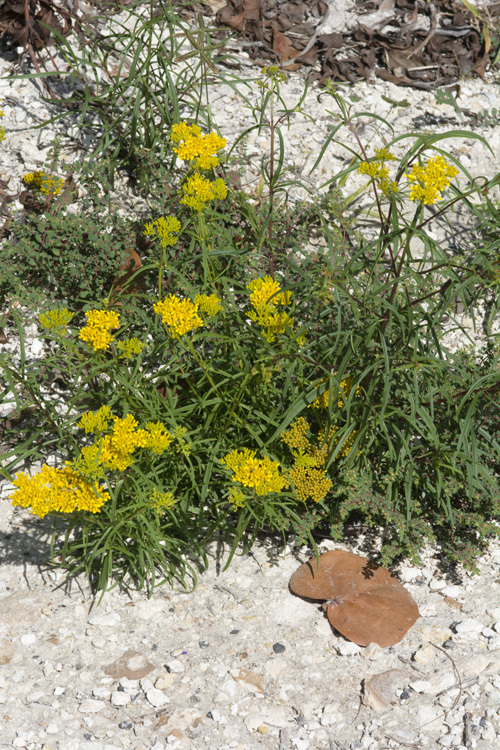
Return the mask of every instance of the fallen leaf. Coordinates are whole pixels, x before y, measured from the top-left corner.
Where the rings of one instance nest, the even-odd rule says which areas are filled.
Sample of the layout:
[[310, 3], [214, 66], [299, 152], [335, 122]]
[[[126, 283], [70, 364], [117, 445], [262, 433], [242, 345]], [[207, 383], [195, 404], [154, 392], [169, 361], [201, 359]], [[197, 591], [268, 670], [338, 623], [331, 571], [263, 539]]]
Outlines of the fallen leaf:
[[418, 606], [404, 587], [390, 571], [363, 557], [345, 551], [335, 550], [311, 559], [298, 568], [290, 580], [290, 588], [293, 593], [304, 598], [328, 601], [324, 604], [330, 624], [348, 639], [364, 647], [373, 642], [384, 648], [398, 643], [419, 617]]
[[241, 669], [237, 670], [231, 670], [230, 674], [233, 678], [236, 681], [245, 683], [247, 686], [252, 688], [254, 692], [260, 693], [264, 693], [264, 678], [261, 674], [247, 670]]

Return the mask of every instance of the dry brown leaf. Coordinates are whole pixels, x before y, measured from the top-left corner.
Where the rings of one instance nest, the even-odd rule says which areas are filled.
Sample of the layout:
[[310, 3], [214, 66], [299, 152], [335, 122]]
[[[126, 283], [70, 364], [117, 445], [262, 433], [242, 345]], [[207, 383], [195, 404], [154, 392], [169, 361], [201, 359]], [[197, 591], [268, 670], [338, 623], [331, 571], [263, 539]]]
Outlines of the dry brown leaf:
[[335, 550], [313, 558], [299, 567], [290, 580], [290, 590], [299, 596], [311, 599], [327, 600], [327, 616], [334, 628], [351, 641], [363, 646], [373, 642], [384, 648], [399, 642], [419, 616], [417, 604], [404, 587], [390, 571], [363, 557], [345, 551]]

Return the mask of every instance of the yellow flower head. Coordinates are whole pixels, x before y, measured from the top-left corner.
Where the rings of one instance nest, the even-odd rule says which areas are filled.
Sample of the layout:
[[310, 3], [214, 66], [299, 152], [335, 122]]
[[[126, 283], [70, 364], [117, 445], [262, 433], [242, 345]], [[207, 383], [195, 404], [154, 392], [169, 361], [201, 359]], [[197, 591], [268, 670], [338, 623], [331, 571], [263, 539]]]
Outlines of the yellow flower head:
[[160, 489], [155, 488], [149, 499], [152, 507], [156, 512], [158, 514], [173, 507], [178, 501], [174, 496], [171, 491], [165, 492], [158, 490]]
[[162, 247], [170, 246], [175, 244], [177, 240], [176, 236], [180, 230], [181, 225], [178, 219], [173, 216], [167, 216], [165, 217], [160, 217], [156, 220], [145, 225], [144, 235], [151, 236], [157, 232], [161, 242]]
[[65, 329], [74, 316], [74, 314], [68, 311], [66, 308], [65, 308], [48, 311], [39, 315], [39, 319], [40, 323], [44, 328], [61, 332]]
[[[352, 389], [353, 383], [352, 379], [350, 376], [340, 381], [340, 391], [338, 395], [338, 407], [342, 409], [347, 400]], [[323, 393], [316, 397], [316, 399], [310, 404], [308, 408], [321, 409], [328, 409], [329, 405], [329, 400], [330, 388], [327, 388]], [[329, 378], [325, 378], [320, 381], [319, 386], [330, 382]], [[361, 390], [360, 386], [356, 386], [356, 395], [361, 395]], [[334, 391], [334, 386], [332, 383], [332, 388]]]
[[205, 317], [215, 317], [222, 309], [221, 299], [214, 294], [208, 295], [195, 295], [195, 304], [199, 305], [201, 315]]
[[104, 404], [98, 411], [94, 413], [90, 411], [83, 414], [80, 420], [77, 424], [77, 427], [84, 429], [86, 433], [96, 433], [104, 432], [108, 426], [108, 421], [111, 417], [111, 408]]
[[294, 321], [286, 312], [278, 312], [277, 306], [290, 304], [292, 297], [291, 292], [282, 292], [279, 283], [268, 276], [250, 281], [246, 286], [251, 292], [250, 301], [254, 308], [247, 316], [263, 328], [263, 334], [268, 342], [272, 343], [275, 339], [276, 335], [285, 333], [287, 328], [292, 328]]
[[[0, 142], [1, 142], [6, 139], [6, 135], [4, 127], [0, 125]], [[0, 116], [5, 116], [5, 113], [2, 111], [4, 110], [0, 110]]]
[[101, 452], [100, 457], [101, 463], [106, 467], [113, 470], [125, 470], [133, 463], [132, 454], [137, 448], [146, 447], [148, 440], [148, 433], [141, 429], [137, 430], [137, 421], [130, 413], [123, 419], [114, 417], [114, 425], [111, 435], [106, 435], [102, 440], [100, 447]]
[[441, 192], [449, 186], [452, 178], [458, 174], [458, 169], [454, 166], [448, 163], [443, 156], [439, 155], [433, 158], [430, 158], [424, 166], [418, 165], [414, 165], [412, 169], [406, 176], [410, 183], [412, 183], [409, 196], [412, 201], [421, 201], [426, 205], [431, 205], [442, 199]]
[[154, 305], [154, 311], [161, 316], [164, 323], [169, 326], [169, 332], [172, 338], [179, 338], [186, 333], [199, 327], [203, 326], [203, 321], [198, 315], [198, 304], [188, 299], [182, 299], [172, 294], [164, 300], [159, 302]]
[[219, 178], [212, 182], [197, 172], [187, 178], [186, 182], [182, 186], [182, 192], [183, 196], [180, 201], [180, 203], [187, 206], [196, 211], [203, 211], [208, 203], [214, 199], [223, 200], [227, 195], [227, 189], [223, 180]]
[[180, 160], [192, 162], [195, 169], [202, 170], [208, 170], [218, 165], [220, 161], [216, 155], [218, 151], [225, 147], [226, 143], [226, 139], [219, 137], [216, 133], [212, 132], [206, 135], [202, 134], [200, 128], [196, 125], [189, 126], [186, 122], [182, 122], [172, 127], [171, 138], [172, 142], [179, 145], [173, 149]]
[[110, 499], [109, 494], [102, 487], [89, 483], [87, 479], [69, 465], [63, 468], [56, 468], [43, 465], [39, 473], [31, 477], [27, 473], [21, 472], [16, 475], [13, 484], [17, 489], [11, 497], [12, 505], [27, 508], [31, 508], [31, 512], [41, 518], [51, 512], [70, 513], [74, 511], [87, 511], [93, 513], [99, 512], [103, 504]]
[[386, 148], [375, 148], [376, 159], [370, 162], [366, 161], [362, 161], [358, 167], [358, 174], [364, 174], [372, 178], [385, 195], [399, 192], [399, 188], [396, 182], [389, 179], [389, 169], [383, 164], [387, 161], [396, 159]]
[[113, 311], [97, 310], [92, 310], [85, 313], [87, 318], [87, 323], [80, 331], [79, 338], [93, 347], [95, 351], [108, 348], [113, 338], [109, 332], [110, 329], [119, 327], [119, 315]]
[[167, 431], [164, 424], [160, 422], [153, 423], [149, 422], [145, 427], [147, 434], [145, 446], [146, 448], [150, 448], [154, 453], [161, 454], [169, 447], [172, 441], [172, 436]]
[[256, 459], [256, 452], [245, 448], [241, 451], [234, 450], [228, 454], [222, 459], [222, 463], [234, 473], [233, 480], [245, 486], [254, 488], [257, 495], [260, 496], [273, 492], [280, 492], [283, 488], [288, 486], [287, 480], [279, 474], [279, 463], [268, 458]]
[[131, 359], [136, 355], [141, 353], [145, 346], [139, 339], [133, 337], [124, 341], [117, 342], [117, 347], [120, 352], [119, 358], [128, 360]]
[[233, 486], [229, 488], [228, 495], [228, 502], [234, 506], [234, 510], [245, 506], [246, 502], [246, 495], [237, 487]]
[[64, 180], [47, 175], [40, 171], [36, 170], [34, 172], [25, 174], [22, 179], [28, 184], [32, 184], [43, 193], [47, 194], [51, 193], [56, 196], [61, 190], [64, 184]]

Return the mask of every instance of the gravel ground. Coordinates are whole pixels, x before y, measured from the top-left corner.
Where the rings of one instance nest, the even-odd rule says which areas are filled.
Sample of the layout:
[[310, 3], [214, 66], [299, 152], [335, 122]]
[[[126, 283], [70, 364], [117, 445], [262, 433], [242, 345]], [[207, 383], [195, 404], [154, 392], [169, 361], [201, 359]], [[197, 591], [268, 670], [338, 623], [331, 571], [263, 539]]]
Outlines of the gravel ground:
[[[480, 576], [446, 568], [433, 548], [424, 549], [421, 566], [402, 565], [397, 573], [419, 605], [421, 617], [399, 644], [383, 650], [374, 645], [362, 649], [333, 631], [319, 606], [294, 597], [287, 588], [290, 575], [311, 553], [292, 546], [284, 549], [271, 540], [256, 544], [253, 554], [236, 557], [228, 571], [223, 572], [224, 550], [216, 544], [209, 550], [211, 565], [191, 594], [179, 587], [158, 589], [149, 601], [144, 593], [115, 590], [107, 594], [99, 607], [94, 605], [86, 579], [67, 580], [65, 574], [46, 565], [51, 525], [9, 505], [7, 482], [0, 485], [0, 746], [44, 750], [133, 750], [263, 748], [281, 750], [419, 748], [451, 747], [482, 750], [500, 749], [500, 543], [493, 543], [479, 564]], [[8, 80], [12, 57], [0, 58], [0, 96], [7, 138], [0, 146], [3, 178], [10, 180], [8, 192], [19, 192], [23, 173], [42, 168], [50, 141], [58, 133], [70, 133], [82, 147], [62, 149], [67, 161], [84, 156], [91, 140], [87, 132], [60, 123], [32, 134], [28, 129], [51, 114], [37, 82]], [[402, 89], [383, 82], [356, 84], [354, 111], [371, 110], [389, 116], [396, 133], [468, 126], [469, 118], [421, 91]], [[317, 101], [317, 91], [310, 91], [304, 107], [314, 120], [298, 115], [286, 140], [289, 166], [308, 180], [310, 188], [321, 192], [321, 184], [346, 164], [346, 153], [331, 145], [316, 175], [307, 177], [332, 122], [329, 105]], [[489, 142], [495, 156], [474, 139], [451, 139], [446, 145], [473, 174], [491, 176], [500, 171], [500, 128], [475, 128]], [[229, 145], [251, 121], [228, 86], [219, 86], [211, 91], [213, 113]], [[460, 108], [476, 113], [498, 104], [498, 83], [492, 75], [488, 81], [462, 81], [459, 102]], [[114, 196], [122, 215], [147, 215], [148, 208], [121, 178]], [[282, 90], [291, 105], [303, 89], [301, 76], [293, 73]], [[27, 332], [29, 356], [36, 358], [44, 352], [35, 322]], [[268, 135], [251, 136], [248, 149], [259, 154], [268, 146]], [[366, 541], [362, 536], [338, 548], [363, 552]], [[392, 110], [382, 95], [397, 101], [407, 98], [411, 106]], [[18, 343], [9, 329], [9, 341], [0, 351], [16, 351]], [[242, 58], [242, 73], [252, 77], [257, 71]], [[257, 170], [248, 169], [248, 188], [255, 184]], [[450, 230], [434, 223], [428, 229], [439, 234]], [[454, 216], [457, 235], [463, 216]], [[325, 540], [320, 550], [334, 547]], [[479, 343], [481, 331], [471, 337]]]

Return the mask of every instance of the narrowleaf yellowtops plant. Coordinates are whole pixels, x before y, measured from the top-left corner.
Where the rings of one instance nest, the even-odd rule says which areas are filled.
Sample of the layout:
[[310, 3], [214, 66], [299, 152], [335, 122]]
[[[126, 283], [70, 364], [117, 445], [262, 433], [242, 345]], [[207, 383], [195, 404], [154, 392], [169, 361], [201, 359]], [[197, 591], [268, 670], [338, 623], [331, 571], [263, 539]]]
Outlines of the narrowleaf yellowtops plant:
[[[74, 305], [71, 293], [47, 299], [38, 313], [41, 337], [48, 341], [45, 355], [28, 366], [23, 345], [20, 365], [4, 353], [0, 400], [13, 391], [17, 410], [31, 415], [14, 430], [2, 470], [15, 486], [11, 502], [55, 521], [51, 551], [72, 573], [85, 572], [99, 591], [121, 581], [151, 590], [165, 581], [193, 579], [208, 563], [205, 544], [215, 536], [229, 545], [228, 564], [238, 548], [249, 549], [260, 532], [295, 537], [314, 546], [317, 533], [342, 540], [345, 524], [354, 520], [385, 528], [387, 539], [379, 550], [383, 565], [405, 554], [416, 560], [426, 539], [436, 542], [449, 559], [474, 567], [474, 559], [500, 527], [499, 356], [492, 325], [500, 303], [490, 297], [499, 239], [479, 247], [474, 234], [460, 236], [460, 252], [426, 233], [431, 207], [438, 202], [440, 217], [460, 201], [465, 209], [480, 203], [496, 183], [472, 182], [462, 189], [459, 162], [443, 149], [445, 138], [475, 137], [465, 132], [400, 136], [377, 144], [371, 158], [350, 107], [332, 83], [319, 96], [333, 98], [332, 125], [313, 172], [331, 142], [348, 146], [351, 164], [324, 184], [331, 192], [292, 204], [288, 200], [290, 187], [310, 188], [285, 174], [286, 151], [280, 128], [302, 105], [289, 110], [278, 92], [284, 72], [271, 66], [260, 76], [261, 105], [254, 110], [256, 131], [270, 130], [270, 150], [263, 160], [260, 201], [240, 189], [229, 189], [228, 169], [241, 169], [246, 131], [231, 145], [200, 120], [172, 122], [163, 160], [144, 151], [141, 170], [158, 194], [151, 204], [151, 217], [133, 223], [130, 237], [142, 237], [141, 265], [119, 289], [112, 278], [101, 292]], [[477, 352], [453, 351], [446, 336], [447, 325], [467, 335], [455, 312], [457, 298], [472, 319], [481, 301], [491, 305], [485, 347]], [[356, 172], [369, 178], [363, 187], [372, 197], [369, 232], [357, 205], [360, 190], [345, 195]], [[53, 376], [64, 393], [56, 408], [49, 395]], [[312, 227], [323, 241], [311, 252], [307, 244]], [[22, 316], [12, 304], [12, 316], [23, 339]], [[30, 457], [44, 463], [39, 473], [28, 473]]]

